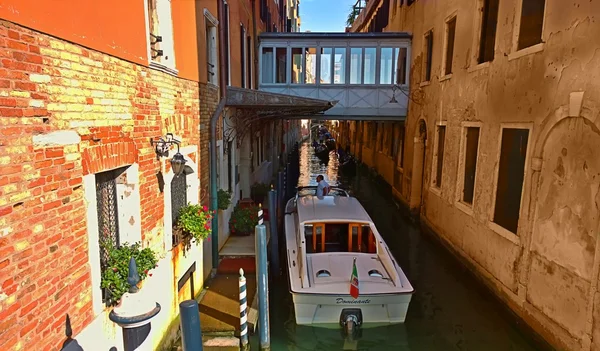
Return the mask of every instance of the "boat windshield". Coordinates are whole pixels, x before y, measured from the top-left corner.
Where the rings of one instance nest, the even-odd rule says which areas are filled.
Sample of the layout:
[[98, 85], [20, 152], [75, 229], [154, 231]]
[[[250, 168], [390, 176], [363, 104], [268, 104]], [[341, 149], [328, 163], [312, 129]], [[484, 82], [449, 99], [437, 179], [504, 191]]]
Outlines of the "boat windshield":
[[[316, 196], [317, 188], [316, 186], [311, 186], [309, 187], [304, 187], [299, 189], [297, 195], [298, 197], [311, 196]], [[347, 197], [349, 196], [348, 192], [343, 189], [336, 187], [331, 187], [328, 196], [340, 196]]]
[[375, 237], [369, 225], [364, 223], [347, 223], [313, 223], [304, 225], [304, 231], [307, 254], [313, 253], [330, 252], [347, 252], [376, 253]]

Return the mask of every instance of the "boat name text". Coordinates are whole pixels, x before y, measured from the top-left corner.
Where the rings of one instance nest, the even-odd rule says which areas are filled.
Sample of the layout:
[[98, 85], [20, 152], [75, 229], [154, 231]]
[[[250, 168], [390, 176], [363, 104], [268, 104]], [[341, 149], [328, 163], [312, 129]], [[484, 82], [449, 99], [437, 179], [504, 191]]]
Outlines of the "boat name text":
[[371, 302], [371, 300], [370, 299], [358, 300], [345, 300], [342, 298], [337, 298], [336, 300], [336, 304], [370, 304]]

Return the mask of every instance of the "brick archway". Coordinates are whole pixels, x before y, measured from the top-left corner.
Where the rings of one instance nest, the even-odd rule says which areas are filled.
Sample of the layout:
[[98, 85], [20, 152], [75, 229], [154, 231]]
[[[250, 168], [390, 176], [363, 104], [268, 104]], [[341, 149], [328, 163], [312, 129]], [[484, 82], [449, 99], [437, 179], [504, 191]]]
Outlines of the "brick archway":
[[124, 140], [122, 141], [97, 145], [85, 148], [82, 153], [82, 161], [83, 175], [93, 174], [113, 169], [132, 164], [137, 162], [137, 150], [133, 141], [131, 140]]

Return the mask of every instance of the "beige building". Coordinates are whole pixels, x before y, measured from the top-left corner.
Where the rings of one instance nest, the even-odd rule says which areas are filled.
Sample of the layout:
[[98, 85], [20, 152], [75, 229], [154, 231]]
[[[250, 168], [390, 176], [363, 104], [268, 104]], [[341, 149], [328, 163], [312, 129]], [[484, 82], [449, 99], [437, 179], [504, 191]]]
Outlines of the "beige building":
[[581, 350], [600, 350], [600, 296], [597, 292], [600, 266], [600, 245], [598, 241], [600, 210], [600, 115], [600, 35], [600, 2], [587, 0], [456, 0], [434, 1], [372, 0], [355, 21], [352, 31], [404, 31], [413, 33], [409, 92], [400, 87], [396, 93], [406, 93], [410, 97], [408, 115], [404, 125], [377, 123], [341, 122], [340, 141], [351, 144], [352, 151], [390, 183], [397, 198], [420, 215], [421, 223], [432, 230], [515, 312], [558, 349]]

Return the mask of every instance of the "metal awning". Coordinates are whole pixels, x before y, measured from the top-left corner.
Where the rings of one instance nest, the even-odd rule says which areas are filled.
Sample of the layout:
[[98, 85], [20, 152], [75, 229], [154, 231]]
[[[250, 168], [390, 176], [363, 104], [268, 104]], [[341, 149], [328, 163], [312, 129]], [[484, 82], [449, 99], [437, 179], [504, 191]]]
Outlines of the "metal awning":
[[321, 114], [333, 107], [338, 101], [330, 101], [261, 91], [228, 86], [227, 91], [225, 106], [234, 125], [228, 125], [228, 130], [224, 131], [226, 139], [233, 140], [234, 133], [237, 138], [238, 142], [241, 142], [245, 133], [251, 129], [252, 124], [260, 124], [274, 120], [289, 119], [296, 119], [304, 117], [308, 119]]

